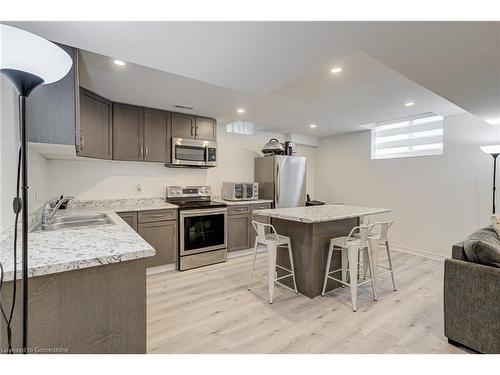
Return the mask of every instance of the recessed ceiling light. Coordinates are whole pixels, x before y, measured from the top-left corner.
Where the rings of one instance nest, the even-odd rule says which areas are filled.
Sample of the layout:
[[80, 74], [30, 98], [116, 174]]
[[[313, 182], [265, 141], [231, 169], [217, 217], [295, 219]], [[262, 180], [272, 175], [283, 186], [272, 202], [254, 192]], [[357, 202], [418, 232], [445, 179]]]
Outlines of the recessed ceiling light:
[[124, 66], [125, 64], [125, 62], [121, 60], [116, 60], [112, 61], [115, 62], [113, 63], [119, 66]]
[[237, 113], [241, 114], [245, 113], [245, 109], [243, 108], [239, 108], [238, 110], [237, 108]]
[[406, 101], [405, 106], [409, 107], [414, 105], [416, 103], [409, 101], [411, 102], [407, 102]]
[[309, 127], [313, 129], [317, 127], [317, 125], [315, 124], [310, 124]]
[[331, 69], [331, 73], [332, 73], [336, 74], [341, 72], [342, 70], [342, 68], [340, 67], [335, 67]]

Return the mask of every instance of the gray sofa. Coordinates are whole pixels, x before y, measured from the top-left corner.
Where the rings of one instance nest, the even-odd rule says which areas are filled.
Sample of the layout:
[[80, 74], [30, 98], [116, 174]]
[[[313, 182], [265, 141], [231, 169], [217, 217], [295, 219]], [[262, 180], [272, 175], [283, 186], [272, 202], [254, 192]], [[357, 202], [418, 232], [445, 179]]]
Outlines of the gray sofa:
[[451, 259], [445, 259], [444, 278], [444, 321], [445, 335], [451, 343], [458, 343], [482, 353], [500, 353], [500, 268], [471, 262], [467, 258], [464, 247], [464, 242], [453, 246]]

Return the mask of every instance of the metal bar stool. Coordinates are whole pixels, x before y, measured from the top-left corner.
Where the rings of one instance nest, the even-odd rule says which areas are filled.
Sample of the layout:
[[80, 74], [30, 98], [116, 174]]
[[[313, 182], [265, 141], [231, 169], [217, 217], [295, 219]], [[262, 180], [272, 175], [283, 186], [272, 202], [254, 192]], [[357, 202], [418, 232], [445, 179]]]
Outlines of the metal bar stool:
[[[352, 310], [357, 311], [357, 288], [366, 283], [370, 282], [372, 287], [373, 299], [377, 301], [377, 298], [373, 276], [373, 271], [371, 257], [371, 252], [367, 240], [372, 226], [356, 226], [350, 231], [350, 235], [331, 239], [329, 249], [325, 274], [322, 296], [324, 296], [328, 279], [334, 280], [342, 284], [350, 287], [351, 291]], [[365, 281], [359, 282], [358, 278], [360, 273], [359, 268], [359, 256], [361, 252], [367, 253], [368, 264], [370, 272], [369, 277], [363, 271], [363, 276], [367, 277]], [[329, 271], [331, 263], [332, 255], [334, 250], [342, 252], [342, 265], [340, 269]], [[338, 272], [342, 272], [342, 279], [336, 278], [330, 275]], [[347, 271], [349, 274], [349, 282], [347, 282]]]
[[[374, 273], [373, 275], [375, 283], [376, 289], [378, 286], [378, 268], [382, 268], [391, 274], [391, 277], [394, 291], [397, 291], [395, 280], [393, 267], [390, 246], [389, 248], [388, 231], [395, 221], [391, 220], [386, 222], [378, 222], [371, 225], [370, 233], [368, 237], [368, 244], [371, 249], [372, 259], [372, 264], [374, 267]], [[388, 267], [379, 264], [378, 259], [378, 251], [381, 245], [385, 248], [388, 260]], [[380, 227], [379, 233], [373, 233], [374, 229]], [[365, 273], [368, 265], [365, 261], [364, 266]]]
[[[279, 235], [271, 224], [262, 223], [252, 220], [252, 225], [257, 234], [254, 249], [252, 264], [252, 269], [248, 289], [250, 291], [254, 274], [268, 280], [269, 302], [271, 305], [273, 301], [274, 284], [276, 283], [286, 288], [298, 293], [295, 278], [293, 257], [290, 238], [285, 236]], [[267, 277], [260, 274], [255, 268], [255, 264], [258, 246], [259, 244], [266, 245], [268, 254]], [[287, 247], [290, 260], [291, 270], [276, 264], [277, 254], [277, 249], [280, 247]], [[292, 277], [294, 286], [294, 290], [278, 281], [288, 277]], [[277, 277], [276, 267], [287, 272], [287, 274], [279, 277]], [[266, 233], [266, 228], [270, 228], [272, 233]]]

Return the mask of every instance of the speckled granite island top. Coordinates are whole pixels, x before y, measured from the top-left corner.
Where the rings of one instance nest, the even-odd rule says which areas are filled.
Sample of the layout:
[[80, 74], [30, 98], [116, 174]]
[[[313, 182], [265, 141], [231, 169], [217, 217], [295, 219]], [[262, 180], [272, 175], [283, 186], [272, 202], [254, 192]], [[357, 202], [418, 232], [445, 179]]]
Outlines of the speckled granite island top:
[[[63, 216], [86, 212], [97, 212], [106, 213], [113, 222], [113, 224], [46, 231], [35, 230], [29, 233], [29, 277], [33, 277], [114, 263], [122, 262], [156, 255], [155, 250], [127, 224], [115, 212], [151, 210], [162, 209], [176, 209], [177, 206], [167, 203], [162, 198], [154, 199], [137, 199], [88, 201], [70, 205], [68, 209], [59, 211], [55, 216]], [[13, 259], [12, 240], [3, 240], [0, 254], [4, 269], [4, 281], [13, 280]], [[19, 237], [18, 241], [17, 264], [17, 279], [21, 276], [20, 266], [21, 258], [21, 241]]]
[[392, 209], [382, 208], [375, 208], [344, 205], [332, 204], [325, 204], [327, 205], [302, 207], [284, 208], [257, 210], [252, 211], [256, 215], [307, 223], [317, 223], [365, 216], [390, 212]]

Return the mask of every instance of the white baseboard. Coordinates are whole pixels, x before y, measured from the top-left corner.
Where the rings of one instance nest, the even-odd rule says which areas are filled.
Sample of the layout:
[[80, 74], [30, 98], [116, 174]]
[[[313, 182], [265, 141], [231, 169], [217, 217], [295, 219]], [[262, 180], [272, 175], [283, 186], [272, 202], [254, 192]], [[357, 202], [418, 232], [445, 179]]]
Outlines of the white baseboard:
[[176, 269], [176, 264], [167, 264], [169, 265], [164, 265], [148, 268], [146, 270], [146, 275], [148, 276], [153, 275], [164, 272], [175, 271]]
[[392, 250], [409, 254], [421, 257], [438, 261], [443, 262], [446, 258], [446, 256], [418, 249], [409, 248], [404, 246], [394, 244], [390, 244]]

